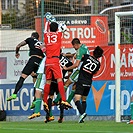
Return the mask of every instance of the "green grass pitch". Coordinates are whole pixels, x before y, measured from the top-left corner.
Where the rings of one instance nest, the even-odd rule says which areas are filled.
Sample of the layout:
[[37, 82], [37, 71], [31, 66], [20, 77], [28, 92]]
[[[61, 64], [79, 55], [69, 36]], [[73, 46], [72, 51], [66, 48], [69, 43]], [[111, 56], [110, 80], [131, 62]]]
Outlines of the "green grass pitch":
[[117, 123], [113, 121], [85, 121], [85, 123], [77, 123], [77, 121], [64, 121], [63, 123], [59, 123], [56, 121], [51, 122], [47, 123], [45, 123], [40, 121], [18, 122], [10, 122], [2, 121], [4, 122], [0, 122], [0, 133], [133, 133], [133, 124], [119, 123]]

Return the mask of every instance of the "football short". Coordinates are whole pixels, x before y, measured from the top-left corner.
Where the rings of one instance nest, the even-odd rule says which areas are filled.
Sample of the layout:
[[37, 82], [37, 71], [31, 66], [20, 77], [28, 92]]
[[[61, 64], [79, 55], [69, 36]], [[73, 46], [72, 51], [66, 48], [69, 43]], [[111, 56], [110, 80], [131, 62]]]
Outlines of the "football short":
[[37, 71], [37, 73], [44, 73], [44, 70], [46, 57], [44, 57], [40, 63], [39, 67]]
[[72, 82], [77, 82], [78, 81], [79, 71], [78, 69], [77, 69], [73, 71], [69, 78]]
[[58, 60], [55, 60], [53, 58], [49, 59], [51, 61], [46, 62], [45, 70], [46, 78], [47, 79], [52, 79], [53, 74], [55, 79], [62, 78], [63, 78], [62, 69], [59, 62], [59, 58]]
[[45, 74], [40, 73], [39, 75], [38, 73], [37, 79], [34, 85], [34, 87], [37, 89], [35, 90], [43, 91], [44, 90], [44, 86], [46, 82], [46, 78]]
[[35, 56], [32, 56], [28, 61], [24, 68], [23, 67], [22, 73], [28, 75], [29, 75], [33, 72], [35, 72], [36, 73], [38, 69], [39, 65], [42, 60], [42, 59]]
[[88, 96], [89, 90], [90, 92], [91, 85], [81, 84], [83, 83], [78, 82], [77, 81], [76, 86], [75, 94], [78, 94], [84, 96]]

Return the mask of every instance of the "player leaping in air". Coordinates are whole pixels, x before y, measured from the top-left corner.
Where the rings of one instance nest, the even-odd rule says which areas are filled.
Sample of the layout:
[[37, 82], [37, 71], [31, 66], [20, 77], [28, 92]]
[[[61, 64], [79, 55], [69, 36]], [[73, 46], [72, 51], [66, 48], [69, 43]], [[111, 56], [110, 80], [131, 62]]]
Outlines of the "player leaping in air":
[[52, 75], [54, 75], [54, 78], [58, 80], [57, 81], [59, 92], [61, 96], [62, 100], [61, 104], [70, 108], [71, 108], [71, 106], [66, 100], [65, 92], [63, 83], [62, 78], [62, 71], [60, 65], [59, 60], [61, 45], [62, 32], [58, 30], [58, 23], [53, 21], [51, 22], [49, 21], [52, 16], [50, 13], [47, 13], [46, 16], [46, 20], [47, 20], [45, 24], [44, 39], [45, 44], [46, 48], [46, 64], [45, 69], [46, 79], [46, 83], [44, 89], [44, 100], [43, 98], [44, 104], [44, 109], [48, 114], [49, 110], [47, 99], [48, 96], [50, 91], [50, 86], [52, 79]]

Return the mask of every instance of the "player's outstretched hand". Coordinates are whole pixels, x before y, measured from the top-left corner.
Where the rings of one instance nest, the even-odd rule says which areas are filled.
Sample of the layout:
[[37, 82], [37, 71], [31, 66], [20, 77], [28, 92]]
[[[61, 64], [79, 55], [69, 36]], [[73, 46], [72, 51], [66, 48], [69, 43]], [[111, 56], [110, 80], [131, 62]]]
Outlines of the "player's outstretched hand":
[[15, 54], [16, 58], [19, 58], [21, 56], [19, 55], [21, 54], [17, 53]]
[[51, 22], [56, 22], [55, 16], [54, 18], [53, 16], [48, 20]]
[[48, 11], [45, 15], [46, 20], [49, 21], [52, 16], [53, 15], [49, 12]]

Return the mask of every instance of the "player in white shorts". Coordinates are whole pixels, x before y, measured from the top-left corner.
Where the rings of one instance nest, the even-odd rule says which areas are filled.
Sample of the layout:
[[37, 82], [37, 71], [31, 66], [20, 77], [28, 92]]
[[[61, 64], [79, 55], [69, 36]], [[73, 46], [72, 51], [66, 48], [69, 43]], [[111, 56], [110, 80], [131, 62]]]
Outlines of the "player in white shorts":
[[32, 118], [39, 117], [41, 115], [40, 112], [41, 105], [42, 99], [42, 94], [44, 89], [45, 81], [46, 83], [46, 78], [44, 72], [45, 64], [46, 56], [44, 53], [44, 57], [39, 66], [37, 73], [38, 77], [37, 75], [37, 79], [34, 85], [35, 89], [36, 89], [35, 94], [36, 99], [32, 104], [30, 107], [30, 108], [34, 108], [34, 114], [33, 114], [27, 118], [32, 119], [34, 119]]

